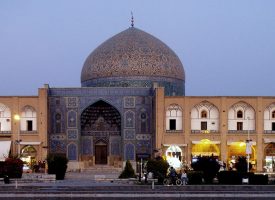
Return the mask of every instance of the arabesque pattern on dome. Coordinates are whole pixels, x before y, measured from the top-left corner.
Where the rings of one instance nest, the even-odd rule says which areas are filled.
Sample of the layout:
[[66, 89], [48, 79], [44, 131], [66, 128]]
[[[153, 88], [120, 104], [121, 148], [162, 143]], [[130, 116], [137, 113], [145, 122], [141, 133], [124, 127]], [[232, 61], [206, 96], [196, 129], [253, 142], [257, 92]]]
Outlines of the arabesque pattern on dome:
[[81, 78], [82, 83], [101, 78], [138, 76], [143, 77], [163, 77], [175, 79], [183, 81], [185, 80], [185, 76], [183, 67], [177, 55], [166, 45], [158, 39], [151, 35], [134, 27], [131, 27], [107, 40], [92, 52], [85, 61], [82, 71]]

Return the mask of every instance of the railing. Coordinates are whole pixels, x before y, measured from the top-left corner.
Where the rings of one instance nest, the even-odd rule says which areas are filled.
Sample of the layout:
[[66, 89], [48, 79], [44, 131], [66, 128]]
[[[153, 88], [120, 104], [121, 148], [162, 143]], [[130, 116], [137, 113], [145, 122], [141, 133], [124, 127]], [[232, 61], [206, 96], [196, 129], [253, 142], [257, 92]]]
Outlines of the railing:
[[36, 131], [22, 131], [21, 129], [20, 134], [37, 134], [39, 132], [35, 130]]
[[267, 134], [275, 134], [275, 130], [264, 130], [264, 133]]
[[219, 130], [191, 130], [191, 133], [198, 134], [203, 133], [207, 134], [208, 133], [213, 133], [211, 134], [219, 133]]
[[166, 133], [182, 133], [184, 131], [182, 130], [166, 130]]
[[11, 131], [0, 131], [0, 135], [10, 135], [11, 133]]
[[228, 130], [228, 133], [232, 133], [235, 134], [233, 133], [238, 134], [248, 134], [248, 132], [254, 134], [252, 133], [256, 133], [256, 130]]

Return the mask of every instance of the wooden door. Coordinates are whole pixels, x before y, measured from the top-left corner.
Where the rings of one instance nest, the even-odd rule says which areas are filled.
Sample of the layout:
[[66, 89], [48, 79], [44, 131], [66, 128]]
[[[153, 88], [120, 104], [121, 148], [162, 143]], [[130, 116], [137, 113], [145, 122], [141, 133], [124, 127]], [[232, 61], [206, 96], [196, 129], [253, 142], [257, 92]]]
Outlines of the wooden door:
[[96, 145], [95, 148], [95, 164], [107, 164], [107, 145]]

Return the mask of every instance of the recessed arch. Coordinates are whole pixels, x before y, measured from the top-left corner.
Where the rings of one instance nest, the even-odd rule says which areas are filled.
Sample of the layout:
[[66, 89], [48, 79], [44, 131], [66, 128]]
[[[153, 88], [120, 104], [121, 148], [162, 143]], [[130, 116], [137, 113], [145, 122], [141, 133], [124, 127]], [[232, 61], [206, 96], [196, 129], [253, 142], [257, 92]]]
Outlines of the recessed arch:
[[243, 116], [243, 111], [242, 110], [238, 110], [237, 113], [237, 118], [241, 118], [242, 120]]
[[11, 111], [9, 107], [4, 104], [0, 103], [0, 132], [3, 131], [11, 131]]
[[93, 155], [95, 160], [95, 164], [104, 164], [102, 165], [108, 164], [108, 157], [112, 156], [110, 149], [110, 136], [121, 136], [121, 116], [119, 111], [115, 107], [103, 100], [99, 100], [94, 103], [90, 105], [82, 112], [80, 117], [81, 127], [81, 136], [84, 141], [81, 148], [85, 151], [85, 155], [89, 156]]
[[181, 106], [180, 106], [177, 104], [171, 104], [167, 107], [166, 112], [166, 130], [169, 131], [175, 131], [182, 130], [183, 126], [182, 120], [182, 116], [183, 114]]
[[207, 118], [208, 116], [207, 115], [207, 111], [206, 110], [202, 110], [201, 113], [201, 118]]
[[116, 131], [120, 132], [121, 128], [121, 116], [118, 110], [114, 107], [106, 102], [102, 100], [100, 100], [96, 102], [87, 107], [86, 108], [82, 113], [81, 116], [81, 131]]
[[228, 111], [228, 130], [231, 131], [238, 131], [251, 130], [255, 130], [255, 109], [249, 104], [243, 101], [239, 101], [231, 106]]
[[267, 132], [275, 132], [275, 103], [272, 103], [270, 104], [265, 108], [264, 113], [264, 131]]
[[23, 107], [22, 107], [21, 111], [20, 122], [20, 127], [22, 131], [36, 131], [37, 129], [37, 113], [34, 107], [30, 106], [31, 105], [27, 105]]
[[195, 133], [204, 131], [217, 132], [219, 129], [219, 109], [212, 103], [205, 100], [201, 102], [193, 106], [193, 107], [191, 110], [191, 131]]
[[77, 159], [77, 145], [74, 143], [70, 143], [67, 147], [67, 151], [68, 159], [71, 161], [76, 161]]
[[35, 147], [31, 145], [28, 145], [24, 146], [21, 150], [21, 157], [20, 159], [25, 162], [28, 166], [33, 166], [31, 165], [36, 164], [37, 160], [37, 151]]
[[217, 142], [214, 142], [208, 139], [203, 139], [193, 144], [192, 145], [192, 156], [212, 156], [210, 155], [218, 156], [219, 158], [220, 154], [220, 150], [218, 146], [219, 145], [215, 143]]

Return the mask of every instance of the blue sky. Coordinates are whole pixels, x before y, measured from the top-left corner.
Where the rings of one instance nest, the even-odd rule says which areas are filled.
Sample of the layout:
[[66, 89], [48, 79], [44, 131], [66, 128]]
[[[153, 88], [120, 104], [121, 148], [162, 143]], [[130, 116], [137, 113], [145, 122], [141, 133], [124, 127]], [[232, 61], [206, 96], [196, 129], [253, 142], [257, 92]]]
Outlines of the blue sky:
[[44, 83], [48, 83], [52, 87], [80, 87], [80, 75], [83, 64], [87, 56], [99, 45], [110, 37], [130, 27], [130, 12], [133, 11], [135, 20], [135, 26], [155, 36], [164, 42], [175, 51], [183, 63], [186, 74], [186, 96], [275, 96], [275, 0], [154, 0], [67, 0], [49, 0], [45, 1], [39, 0], [0, 0], [0, 65], [1, 73], [0, 96], [9, 95], [37, 95], [37, 88], [42, 87]]

